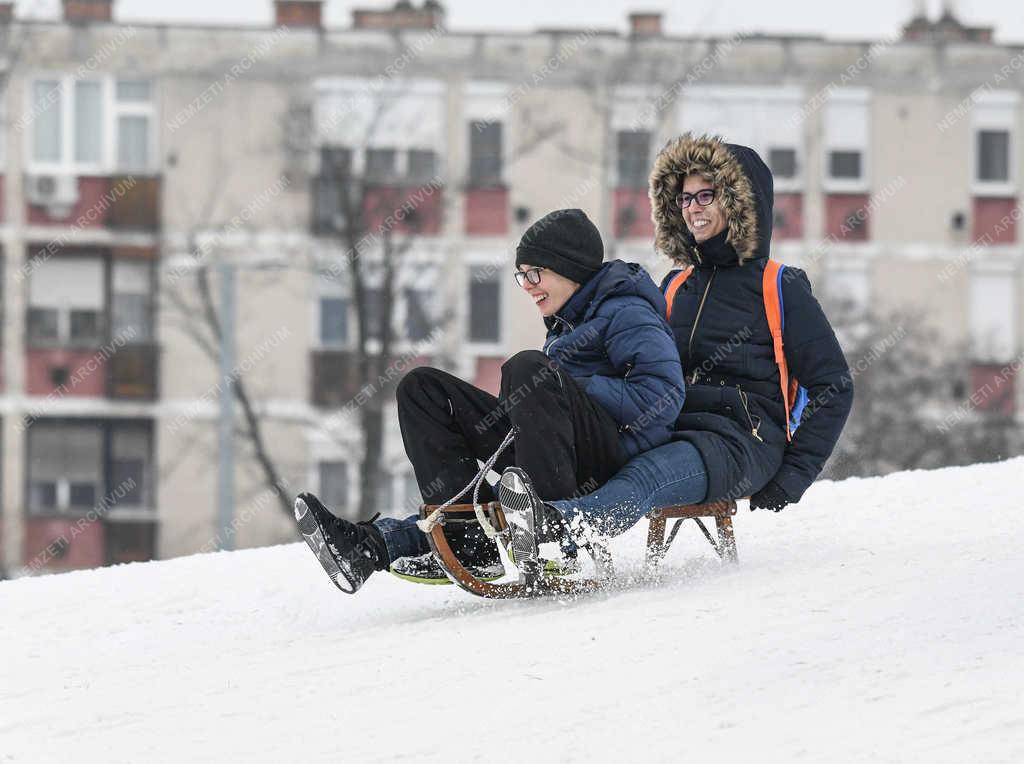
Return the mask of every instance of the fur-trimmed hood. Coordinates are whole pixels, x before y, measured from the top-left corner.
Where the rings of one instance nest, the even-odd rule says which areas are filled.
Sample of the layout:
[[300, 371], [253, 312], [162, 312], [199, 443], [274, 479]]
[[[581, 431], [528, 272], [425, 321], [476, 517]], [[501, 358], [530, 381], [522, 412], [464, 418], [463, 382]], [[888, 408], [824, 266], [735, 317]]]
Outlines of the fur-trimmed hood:
[[686, 226], [680, 210], [673, 200], [681, 191], [684, 178], [691, 174], [699, 174], [708, 178], [717, 191], [717, 198], [728, 220], [727, 242], [735, 249], [739, 263], [768, 256], [772, 229], [773, 191], [773, 178], [770, 170], [752, 148], [736, 144], [728, 144], [714, 136], [695, 137], [688, 132], [666, 144], [656, 159], [650, 176], [649, 189], [655, 233], [655, 247], [679, 264], [700, 263], [695, 241]]

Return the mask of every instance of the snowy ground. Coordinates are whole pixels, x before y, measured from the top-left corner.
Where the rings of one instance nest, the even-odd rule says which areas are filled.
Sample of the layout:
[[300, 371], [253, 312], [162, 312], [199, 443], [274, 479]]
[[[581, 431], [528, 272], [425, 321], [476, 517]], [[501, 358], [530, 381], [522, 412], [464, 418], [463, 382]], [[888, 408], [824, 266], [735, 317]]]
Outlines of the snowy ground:
[[[0, 762], [145, 761], [345, 762], [756, 761], [1024, 762], [1024, 509], [1020, 484], [1024, 458], [1005, 463], [815, 485], [800, 504], [778, 515], [741, 509], [736, 524], [742, 565], [722, 570], [692, 522], [685, 528], [660, 577], [576, 601], [484, 602], [451, 587], [422, 587], [378, 574], [355, 598], [338, 593], [303, 544], [210, 555], [0, 583]], [[620, 569], [638, 571], [643, 538], [638, 529], [617, 545]]]

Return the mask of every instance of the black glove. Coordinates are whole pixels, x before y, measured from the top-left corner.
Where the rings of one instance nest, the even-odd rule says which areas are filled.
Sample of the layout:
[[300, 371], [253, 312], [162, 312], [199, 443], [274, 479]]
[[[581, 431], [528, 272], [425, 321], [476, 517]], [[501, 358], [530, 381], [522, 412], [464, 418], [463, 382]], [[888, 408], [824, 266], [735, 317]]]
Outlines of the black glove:
[[776, 512], [780, 511], [792, 501], [780, 486], [773, 481], [769, 481], [761, 490], [753, 494], [750, 499], [750, 510], [761, 509], [769, 509]]

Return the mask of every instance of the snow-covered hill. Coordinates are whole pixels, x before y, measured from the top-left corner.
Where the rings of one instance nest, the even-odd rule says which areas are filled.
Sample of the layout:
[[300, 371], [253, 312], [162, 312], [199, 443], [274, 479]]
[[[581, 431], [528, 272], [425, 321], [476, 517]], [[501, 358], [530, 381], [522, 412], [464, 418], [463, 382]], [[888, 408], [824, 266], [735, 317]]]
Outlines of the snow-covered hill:
[[[778, 515], [741, 509], [736, 524], [741, 561], [739, 569], [722, 569], [691, 522], [658, 577], [575, 601], [483, 601], [450, 587], [415, 586], [378, 574], [353, 598], [336, 591], [303, 544], [202, 556], [0, 583], [0, 762], [147, 761], [343, 762], [757, 761], [1021, 762], [1024, 753], [1024, 458], [999, 464], [815, 485], [802, 502]], [[615, 546], [621, 571], [639, 570], [644, 532], [638, 528]]]

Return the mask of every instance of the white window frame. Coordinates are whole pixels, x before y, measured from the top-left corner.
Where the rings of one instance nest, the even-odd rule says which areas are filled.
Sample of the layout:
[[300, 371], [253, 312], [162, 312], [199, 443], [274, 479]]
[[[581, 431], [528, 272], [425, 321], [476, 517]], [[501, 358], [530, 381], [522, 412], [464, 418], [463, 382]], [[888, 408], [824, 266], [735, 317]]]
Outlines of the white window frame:
[[[824, 106], [823, 120], [827, 120], [827, 111], [832, 103], [838, 106], [855, 106], [863, 109], [865, 122], [863, 138], [857, 146], [831, 138], [828, 133], [827, 122], [822, 126], [822, 188], [825, 193], [834, 194], [857, 194], [870, 193], [871, 181], [871, 91], [865, 88], [842, 88], [833, 90]], [[829, 156], [832, 151], [859, 151], [861, 155], [861, 176], [857, 178], [835, 178], [831, 176]]]
[[[24, 130], [24, 152], [27, 173], [38, 175], [113, 175], [121, 173], [149, 174], [155, 172], [159, 164], [157, 160], [156, 83], [152, 78], [101, 74], [79, 77], [62, 73], [39, 71], [26, 79], [24, 104], [29, 111], [35, 108], [34, 85], [40, 81], [58, 81], [60, 90], [61, 124], [61, 158], [58, 162], [34, 160], [34, 123]], [[98, 82], [101, 87], [101, 105], [104, 131], [100, 162], [80, 162], [75, 159], [75, 134], [74, 95], [76, 81]], [[148, 143], [148, 163], [146, 167], [122, 170], [118, 165], [118, 120], [119, 116], [143, 116], [149, 119]], [[117, 101], [117, 84], [118, 80], [133, 81], [148, 81], [150, 88], [149, 102], [126, 103]]]
[[[1017, 150], [1018, 132], [1016, 128], [1020, 102], [1020, 94], [1015, 91], [981, 91], [974, 96], [974, 107], [971, 113], [971, 128], [968, 132], [970, 165], [969, 185], [972, 196], [991, 197], [1012, 197], [1018, 194]], [[1008, 181], [983, 181], [978, 179], [979, 162], [978, 147], [978, 136], [980, 131], [999, 130], [1007, 132], [1009, 136], [1008, 165]]]

